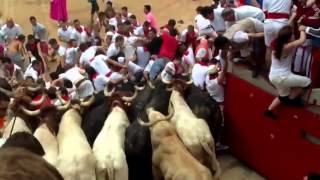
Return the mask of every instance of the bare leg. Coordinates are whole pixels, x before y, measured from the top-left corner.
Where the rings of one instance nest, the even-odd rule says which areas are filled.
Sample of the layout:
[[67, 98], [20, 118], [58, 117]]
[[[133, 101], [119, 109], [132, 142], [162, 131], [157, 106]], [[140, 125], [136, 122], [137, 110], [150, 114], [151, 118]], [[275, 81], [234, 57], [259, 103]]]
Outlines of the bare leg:
[[268, 110], [272, 111], [276, 109], [281, 103], [279, 97], [276, 97], [269, 106], [268, 109]]
[[272, 51], [270, 47], [267, 47], [266, 50], [266, 55], [265, 60], [266, 58], [266, 63], [267, 69], [270, 69], [271, 63], [271, 55], [272, 57], [271, 53]]

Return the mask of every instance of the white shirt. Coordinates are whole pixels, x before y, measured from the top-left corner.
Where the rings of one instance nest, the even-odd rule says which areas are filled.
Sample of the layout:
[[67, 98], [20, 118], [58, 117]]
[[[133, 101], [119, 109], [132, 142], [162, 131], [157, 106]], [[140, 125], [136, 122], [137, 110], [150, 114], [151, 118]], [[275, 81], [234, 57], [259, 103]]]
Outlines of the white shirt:
[[83, 52], [80, 57], [79, 61], [81, 65], [88, 65], [90, 64], [90, 60], [93, 58], [94, 58], [96, 52], [98, 48], [98, 46], [92, 46], [90, 47]]
[[69, 65], [74, 64], [74, 63], [76, 59], [78, 48], [70, 47], [72, 48], [67, 48], [66, 51], [66, 57], [65, 61], [67, 65], [68, 63]]
[[118, 55], [120, 51], [120, 48], [116, 47], [115, 44], [116, 43], [112, 43], [109, 47], [107, 51], [107, 56], [109, 57]]
[[207, 27], [212, 27], [210, 20], [209, 20], [205, 18], [201, 15], [197, 15], [196, 17], [196, 21], [197, 27], [199, 30], [203, 30], [209, 28]]
[[214, 27], [216, 31], [220, 32], [224, 32], [226, 29], [226, 27], [224, 19], [223, 20], [221, 13], [222, 15], [222, 11], [225, 9], [223, 8], [218, 8], [214, 9], [214, 19], [211, 24], [213, 24]]
[[263, 3], [263, 11], [267, 11], [269, 13], [275, 12], [276, 13], [281, 13], [290, 14], [292, 5], [292, 0], [264, 0]]
[[191, 75], [193, 82], [195, 86], [200, 88], [203, 89], [204, 89], [205, 79], [208, 72], [208, 66], [204, 66], [197, 63], [193, 66], [192, 73], [192, 75]]
[[106, 61], [108, 58], [108, 56], [102, 54], [100, 55], [95, 56], [93, 60], [90, 62], [90, 66], [94, 68], [98, 74], [105, 75], [111, 71], [109, 67], [107, 66]]
[[217, 78], [213, 79], [210, 80], [209, 78], [209, 74], [207, 74], [205, 80], [207, 93], [208, 92], [213, 99], [219, 103], [223, 102], [224, 100], [224, 89], [222, 85], [218, 84]]
[[68, 28], [64, 30], [63, 28], [59, 28], [58, 31], [58, 37], [67, 41], [69, 41], [71, 38], [71, 36], [73, 32], [71, 27], [66, 27]]
[[[182, 31], [181, 34], [180, 41], [185, 43], [186, 41], [188, 30], [189, 29], [186, 29]], [[198, 30], [196, 29], [194, 29], [194, 31], [196, 35], [197, 38], [199, 34], [198, 35]]]
[[66, 54], [66, 48], [60, 45], [59, 46], [59, 47], [57, 51], [59, 56], [64, 57]]
[[274, 50], [272, 53], [272, 62], [271, 64], [269, 76], [285, 76], [291, 73], [292, 57], [292, 53], [285, 58], [281, 58], [281, 60], [277, 59], [274, 54]]
[[17, 24], [15, 24], [12, 28], [8, 28], [6, 24], [4, 24], [1, 29], [9, 41], [11, 41], [11, 40], [16, 38], [18, 35], [22, 34], [22, 30], [20, 26]]
[[66, 79], [70, 80], [73, 84], [74, 86], [80, 79], [81, 81], [84, 77], [80, 72], [80, 68], [78, 67], [74, 67], [70, 69], [66, 71], [66, 72], [59, 75], [59, 79], [65, 78]]
[[76, 40], [79, 46], [81, 43], [86, 43], [87, 41], [87, 37], [84, 26], [81, 26], [82, 30], [81, 34], [80, 32], [79, 32], [74, 28], [72, 29], [71, 38]]
[[144, 70], [144, 72], [148, 72], [149, 73], [151, 69], [151, 68], [155, 61], [151, 59], [150, 59], [147, 65]]
[[136, 50], [137, 60], [137, 65], [138, 65], [143, 68], [145, 68], [146, 67], [148, 63], [150, 58], [150, 54], [148, 50], [147, 52], [144, 48], [145, 47], [140, 46], [139, 47], [138, 46]]
[[93, 79], [93, 83], [96, 91], [99, 92], [103, 91], [108, 83], [109, 83], [110, 79], [103, 75], [99, 75]]
[[237, 21], [242, 20], [246, 18], [253, 18], [257, 19], [262, 22], [265, 20], [265, 16], [264, 12], [260, 9], [252, 6], [246, 5], [235, 8], [234, 7], [235, 15], [235, 21], [231, 22], [226, 22], [226, 26], [227, 28], [229, 27]]
[[133, 31], [134, 35], [142, 37], [145, 37], [144, 31], [142, 26], [135, 28], [134, 33]]
[[30, 76], [36, 81], [39, 77], [39, 75], [37, 71], [33, 69], [35, 68], [32, 67], [32, 63], [31, 65], [30, 63], [26, 70], [24, 74], [24, 76], [25, 80], [28, 76]]
[[32, 26], [32, 30], [34, 35], [35, 35], [36, 38], [41, 39], [45, 38], [47, 34], [47, 32], [44, 26], [45, 25], [43, 25], [39, 23], [38, 23], [34, 26]]

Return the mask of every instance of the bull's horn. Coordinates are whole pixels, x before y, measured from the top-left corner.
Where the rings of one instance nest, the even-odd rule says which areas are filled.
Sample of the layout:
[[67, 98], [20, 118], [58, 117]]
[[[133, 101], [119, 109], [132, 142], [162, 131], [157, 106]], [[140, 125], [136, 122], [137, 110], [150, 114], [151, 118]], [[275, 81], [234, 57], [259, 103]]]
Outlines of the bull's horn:
[[36, 87], [27, 87], [28, 90], [32, 92], [35, 92], [40, 90], [41, 88], [42, 90], [42, 86], [38, 86]]
[[137, 119], [139, 124], [142, 126], [146, 127], [150, 127], [161, 121], [166, 120], [164, 119], [160, 119], [150, 122], [146, 122], [142, 121], [142, 120], [140, 117]]
[[67, 104], [68, 102], [62, 98], [61, 93], [60, 91], [56, 91], [56, 95], [58, 99], [59, 99], [62, 104]]
[[13, 92], [0, 87], [0, 92], [3, 93], [9, 97], [13, 97]]
[[129, 97], [123, 96], [122, 99], [124, 101], [129, 102], [135, 99], [138, 94], [138, 90], [135, 86], [135, 90], [133, 96]]
[[165, 84], [172, 84], [174, 82], [172, 81], [168, 81], [162, 78], [162, 82]]
[[187, 82], [185, 83], [188, 85], [189, 85], [193, 84], [193, 80], [191, 79]]
[[43, 93], [41, 97], [42, 98], [37, 101], [31, 101], [30, 105], [35, 106], [41, 105], [46, 99], [46, 95]]
[[152, 82], [148, 80], [147, 82], [149, 87], [152, 89], [155, 89], [155, 87], [152, 83]]
[[108, 91], [108, 86], [106, 86], [104, 90], [104, 95], [108, 97], [109, 97], [114, 93], [115, 89], [114, 87], [111, 91]]
[[61, 106], [57, 106], [57, 110], [63, 111], [68, 109], [70, 107], [71, 103], [70, 101], [65, 104]]
[[137, 89], [139, 91], [141, 91], [145, 89], [145, 86], [140, 87], [136, 85], [134, 86], [136, 90]]
[[21, 110], [26, 114], [30, 116], [36, 116], [40, 114], [40, 109], [33, 111], [27, 109], [23, 106], [20, 106]]
[[91, 105], [95, 100], [95, 96], [93, 94], [89, 99], [89, 100], [81, 102], [80, 101], [80, 106], [87, 107]]

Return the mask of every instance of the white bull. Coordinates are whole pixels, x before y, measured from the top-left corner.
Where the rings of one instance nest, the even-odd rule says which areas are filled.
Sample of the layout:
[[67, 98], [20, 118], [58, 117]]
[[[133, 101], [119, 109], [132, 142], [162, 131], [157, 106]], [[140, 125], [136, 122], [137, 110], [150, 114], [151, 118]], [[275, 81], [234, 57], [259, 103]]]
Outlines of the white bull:
[[[59, 148], [59, 155], [57, 164], [57, 168], [63, 176], [65, 180], [96, 180], [95, 169], [95, 165], [96, 161], [89, 144], [84, 133], [81, 128], [82, 119], [79, 112], [81, 107], [78, 105], [73, 105], [73, 107], [63, 114], [58, 132], [57, 137]], [[90, 105], [94, 100], [94, 98], [91, 98], [86, 106]]]
[[95, 156], [97, 160], [96, 169], [97, 176], [97, 180], [128, 180], [128, 167], [124, 150], [124, 145], [125, 133], [126, 129], [129, 125], [129, 121], [125, 111], [121, 108], [116, 106], [112, 110], [106, 120], [102, 129], [96, 139], [93, 145], [93, 151]]
[[36, 129], [34, 133], [34, 137], [39, 141], [42, 146], [44, 150], [45, 154], [43, 157], [45, 160], [51, 164], [56, 167], [56, 163], [58, 156], [58, 150], [59, 152], [58, 146], [58, 142], [56, 136], [54, 136], [45, 123], [43, 123]]
[[[210, 130], [205, 120], [197, 118], [187, 104], [181, 94], [177, 91], [173, 90], [170, 100], [173, 104], [174, 112], [173, 116], [170, 120], [174, 125], [178, 134], [182, 141], [193, 156], [202, 163], [206, 165], [210, 170], [215, 171], [214, 178], [219, 178], [221, 171], [220, 166], [215, 154], [215, 145], [214, 140], [210, 132]], [[172, 110], [169, 105], [169, 112], [173, 111]]]
[[209, 169], [196, 160], [188, 151], [177, 135], [175, 128], [167, 119], [171, 116], [173, 112], [166, 117], [162, 114], [156, 111], [155, 112], [152, 108], [147, 110], [148, 116], [150, 123], [145, 123], [139, 119], [139, 123], [144, 126], [150, 126], [151, 134], [152, 147], [154, 152], [153, 153], [152, 162], [153, 160], [153, 171], [155, 180], [163, 179], [168, 180], [212, 180], [212, 175]]
[[18, 132], [27, 132], [31, 134], [32, 134], [32, 132], [23, 119], [17, 116], [15, 117], [13, 117], [6, 125], [3, 130], [3, 134], [2, 138], [8, 139], [10, 136], [11, 135]]

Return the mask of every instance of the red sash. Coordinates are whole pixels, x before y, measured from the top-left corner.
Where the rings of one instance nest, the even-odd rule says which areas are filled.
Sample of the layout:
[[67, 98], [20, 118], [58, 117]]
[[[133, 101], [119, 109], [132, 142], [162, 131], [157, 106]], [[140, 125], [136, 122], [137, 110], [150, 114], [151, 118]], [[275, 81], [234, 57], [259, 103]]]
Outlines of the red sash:
[[265, 19], [289, 19], [290, 15], [285, 13], [267, 13], [267, 18]]
[[199, 64], [203, 66], [209, 66], [209, 64], [203, 61], [200, 61], [196, 63]]
[[109, 76], [111, 76], [113, 72], [111, 70], [106, 74], [104, 75], [109, 78], [111, 77]]

